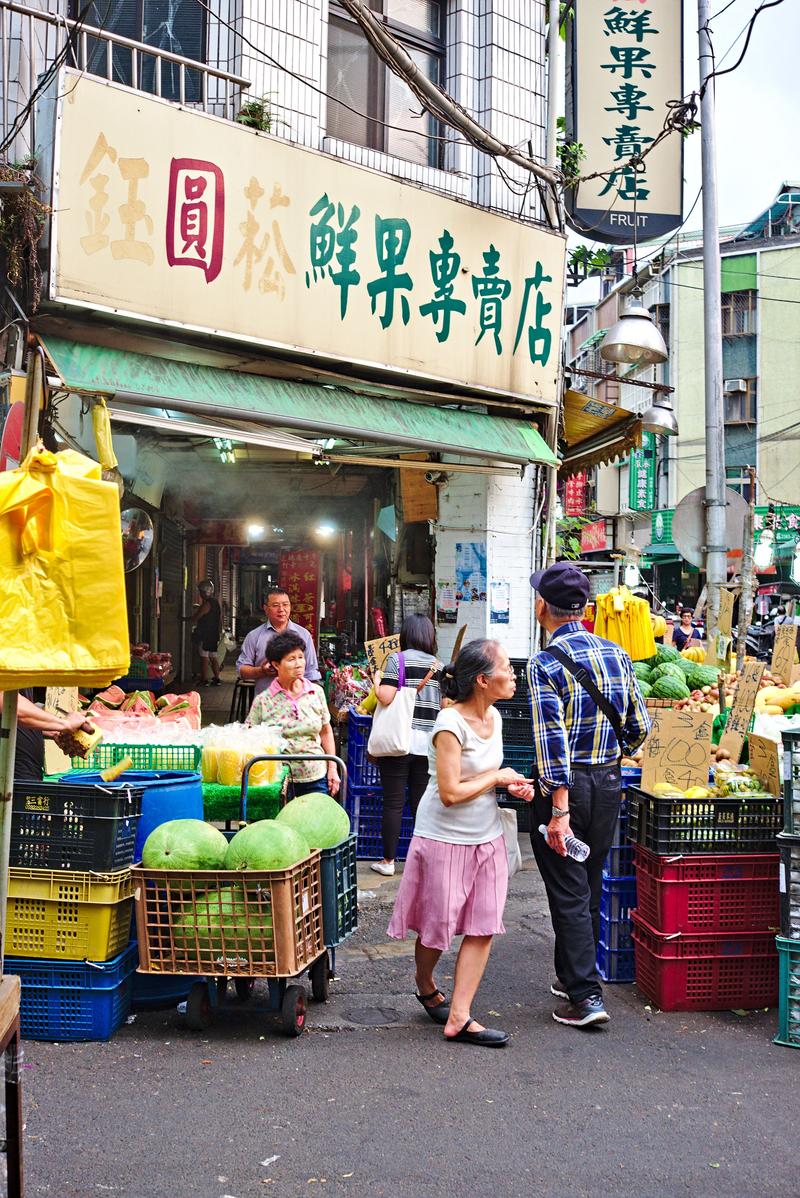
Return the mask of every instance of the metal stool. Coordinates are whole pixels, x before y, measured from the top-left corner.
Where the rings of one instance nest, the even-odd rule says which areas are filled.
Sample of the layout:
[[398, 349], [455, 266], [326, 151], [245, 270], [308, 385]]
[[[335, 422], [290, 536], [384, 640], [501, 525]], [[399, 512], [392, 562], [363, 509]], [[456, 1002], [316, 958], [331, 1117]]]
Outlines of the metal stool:
[[234, 686], [228, 722], [245, 722], [254, 698], [255, 682], [237, 678]]

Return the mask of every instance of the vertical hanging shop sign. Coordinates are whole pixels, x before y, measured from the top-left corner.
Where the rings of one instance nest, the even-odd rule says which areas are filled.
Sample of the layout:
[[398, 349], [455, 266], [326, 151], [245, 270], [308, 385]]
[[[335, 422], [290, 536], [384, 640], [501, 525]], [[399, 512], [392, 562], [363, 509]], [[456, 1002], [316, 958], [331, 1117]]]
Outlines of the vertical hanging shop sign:
[[587, 471], [582, 471], [566, 479], [564, 497], [564, 513], [566, 517], [578, 517], [584, 515], [586, 506]]
[[682, 5], [673, 0], [580, 0], [568, 28], [567, 79], [567, 142], [580, 145], [584, 153], [576, 167], [580, 176], [602, 175], [567, 190], [567, 205], [571, 227], [600, 241], [623, 244], [649, 240], [669, 233], [682, 222], [683, 138], [679, 132], [672, 133], [642, 159], [658, 137], [669, 111], [667, 105], [683, 95], [682, 32]]
[[634, 512], [642, 512], [653, 511], [655, 504], [655, 435], [645, 431], [642, 436], [642, 447], [631, 453], [629, 467], [629, 507]]
[[281, 552], [279, 564], [279, 585], [286, 590], [290, 598], [292, 620], [307, 629], [313, 638], [317, 638], [319, 623], [319, 603], [321, 584], [321, 557], [317, 550], [285, 550]]

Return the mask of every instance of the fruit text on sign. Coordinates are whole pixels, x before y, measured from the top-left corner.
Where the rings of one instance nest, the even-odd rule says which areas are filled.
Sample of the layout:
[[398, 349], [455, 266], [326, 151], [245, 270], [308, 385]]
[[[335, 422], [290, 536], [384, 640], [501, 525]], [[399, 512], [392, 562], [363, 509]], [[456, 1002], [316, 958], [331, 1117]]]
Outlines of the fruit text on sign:
[[730, 752], [733, 760], [738, 763], [747, 734], [761, 680], [765, 667], [764, 662], [747, 662], [742, 670], [736, 695], [725, 730], [720, 741], [720, 747]]
[[777, 797], [781, 795], [781, 787], [779, 757], [779, 747], [777, 743], [765, 737], [750, 732], [748, 736], [750, 767], [763, 785], [766, 792]]
[[665, 708], [654, 711], [651, 730], [644, 744], [641, 785], [644, 791], [651, 792], [656, 783], [670, 783], [682, 790], [708, 784], [711, 731], [711, 715], [707, 713]]
[[771, 663], [771, 672], [787, 685], [792, 681], [792, 672], [795, 661], [797, 640], [797, 627], [793, 624], [776, 625], [775, 639]]

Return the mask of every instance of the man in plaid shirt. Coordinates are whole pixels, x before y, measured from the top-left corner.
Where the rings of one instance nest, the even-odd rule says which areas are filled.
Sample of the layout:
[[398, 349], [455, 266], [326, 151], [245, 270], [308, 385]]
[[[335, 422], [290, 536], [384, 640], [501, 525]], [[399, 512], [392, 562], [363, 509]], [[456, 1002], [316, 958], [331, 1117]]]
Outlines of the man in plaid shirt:
[[[531, 585], [536, 591], [536, 619], [549, 635], [546, 647], [530, 661], [528, 668], [535, 760], [535, 793], [532, 826], [546, 825], [548, 841], [535, 829], [531, 834], [534, 854], [546, 888], [555, 935], [555, 978], [550, 991], [564, 1002], [552, 1013], [555, 1021], [578, 1028], [608, 1022], [596, 963], [603, 864], [613, 841], [621, 800], [620, 756], [635, 751], [649, 732], [650, 720], [628, 654], [618, 645], [589, 633], [581, 622], [589, 595], [588, 579], [579, 569], [563, 562], [531, 575]], [[571, 834], [589, 845], [590, 856], [582, 863], [566, 854], [565, 837]]]

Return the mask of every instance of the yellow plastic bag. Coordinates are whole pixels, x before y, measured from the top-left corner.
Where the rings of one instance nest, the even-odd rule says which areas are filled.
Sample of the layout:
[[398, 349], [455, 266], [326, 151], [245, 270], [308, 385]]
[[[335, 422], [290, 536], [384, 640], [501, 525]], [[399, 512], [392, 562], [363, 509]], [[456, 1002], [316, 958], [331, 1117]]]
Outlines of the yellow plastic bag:
[[103, 686], [128, 671], [129, 646], [118, 493], [115, 486], [102, 480], [99, 464], [69, 449], [54, 455], [40, 446], [33, 450], [17, 470], [0, 473], [0, 690], [43, 685]]

